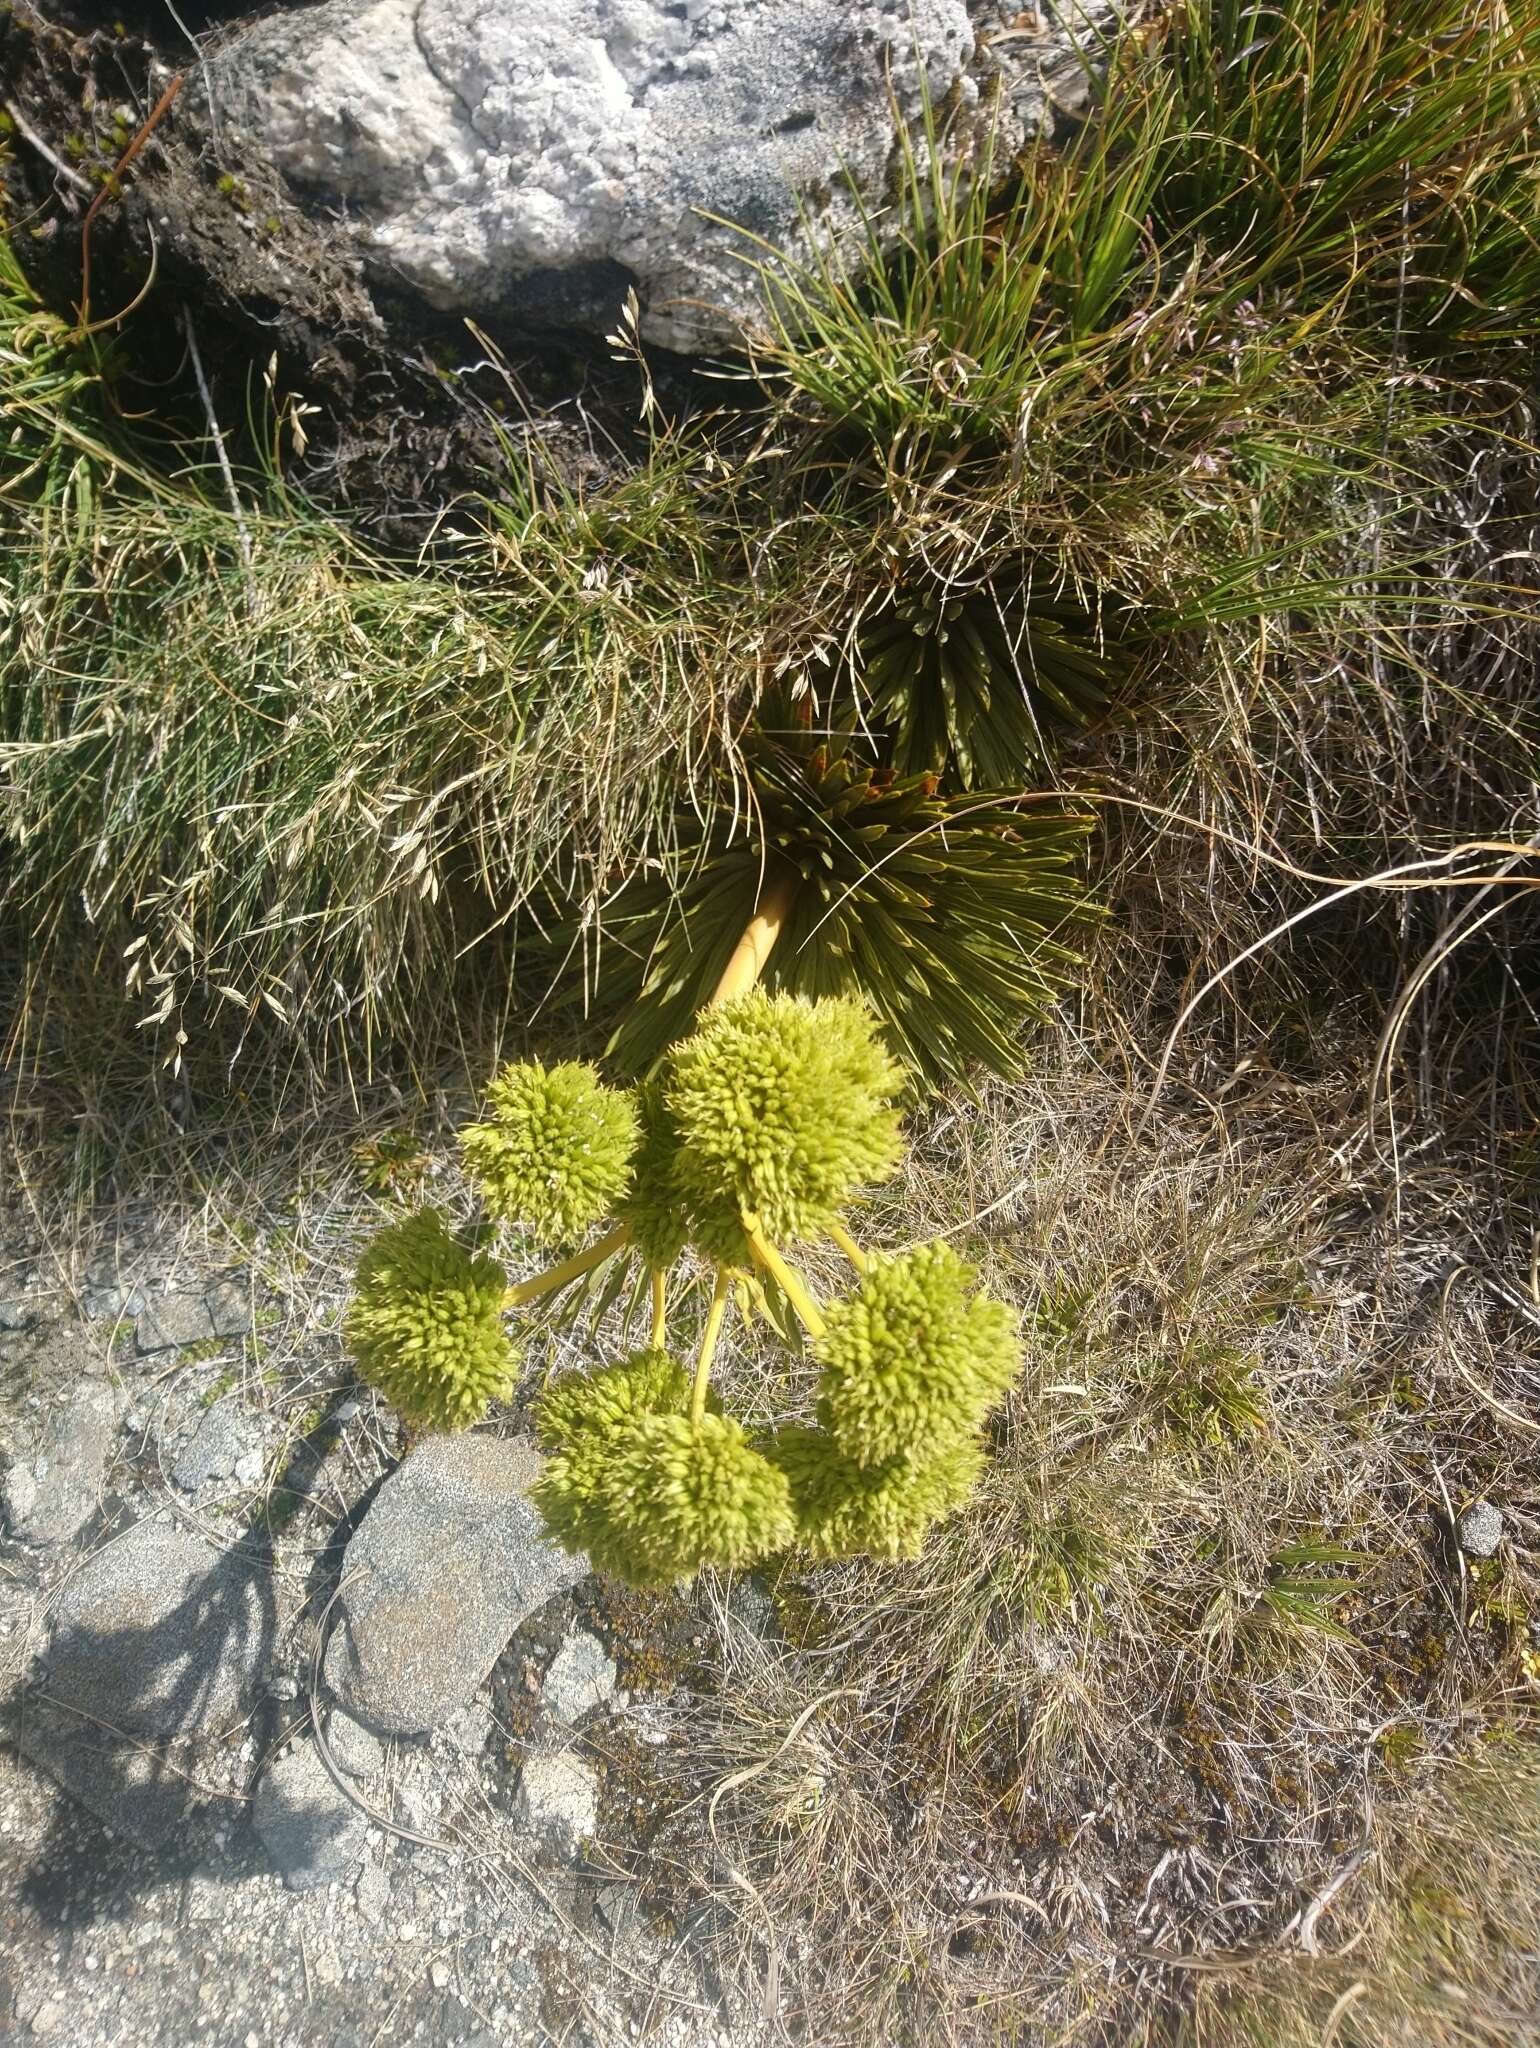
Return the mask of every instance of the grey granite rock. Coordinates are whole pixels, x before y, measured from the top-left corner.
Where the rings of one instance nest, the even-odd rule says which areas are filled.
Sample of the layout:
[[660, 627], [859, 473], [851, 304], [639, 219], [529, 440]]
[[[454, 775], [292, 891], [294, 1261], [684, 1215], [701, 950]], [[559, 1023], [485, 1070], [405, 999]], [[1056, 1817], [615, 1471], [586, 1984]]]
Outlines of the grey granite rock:
[[528, 1758], [522, 1767], [516, 1810], [520, 1825], [568, 1851], [596, 1831], [598, 1807], [598, 1782], [594, 1768], [569, 1749]]
[[1460, 1516], [1457, 1533], [1460, 1548], [1466, 1555], [1476, 1559], [1486, 1559], [1495, 1555], [1504, 1534], [1503, 1518], [1499, 1510], [1486, 1501], [1477, 1501]]
[[64, 1588], [45, 1660], [44, 1684], [14, 1704], [8, 1730], [20, 1750], [125, 1839], [151, 1849], [178, 1840], [197, 1810], [222, 1788], [237, 1797], [229, 1741], [273, 1632], [269, 1600], [258, 1572], [173, 1527], [144, 1521], [97, 1552]]
[[237, 1396], [220, 1400], [206, 1411], [192, 1437], [176, 1458], [171, 1475], [177, 1485], [190, 1492], [211, 1479], [222, 1479], [237, 1474], [244, 1461], [260, 1451], [260, 1434], [256, 1423]]
[[248, 1283], [243, 1279], [228, 1277], [212, 1284], [205, 1291], [205, 1304], [214, 1334], [221, 1338], [239, 1338], [249, 1333], [253, 1325], [252, 1307]]
[[337, 1623], [326, 1656], [326, 1681], [347, 1711], [380, 1732], [412, 1734], [437, 1728], [471, 1697], [519, 1624], [557, 1592], [578, 1580], [584, 1567], [551, 1544], [525, 1494], [539, 1471], [539, 1457], [530, 1443], [473, 1435], [421, 1442], [383, 1485], [345, 1551]]
[[136, 1326], [136, 1344], [140, 1354], [151, 1354], [170, 1349], [182, 1349], [214, 1339], [217, 1334], [203, 1294], [177, 1293], [157, 1298], [139, 1315]]
[[1086, 95], [1085, 49], [1112, 20], [1115, 0], [1044, 0], [1029, 16], [1011, 0], [325, 0], [321, 5], [267, 11], [212, 52], [191, 95], [210, 94], [228, 133], [339, 223], [378, 275], [408, 284], [436, 306], [607, 331], [632, 284], [640, 291], [645, 336], [674, 349], [718, 348], [764, 312], [753, 243], [722, 220], [806, 259], [822, 244], [859, 242], [867, 219], [882, 220], [895, 149], [894, 105], [913, 124], [927, 95], [967, 116], [1000, 88], [1008, 132], [1000, 158]]
[[233, 1554], [219, 1554], [196, 1537], [171, 1525], [143, 1520], [96, 1552], [64, 1588], [46, 1658], [50, 1696], [129, 1733], [171, 1737], [219, 1729], [237, 1718], [271, 1644], [270, 1604], [258, 1569]]
[[542, 1687], [542, 1704], [555, 1719], [566, 1726], [575, 1726], [585, 1715], [606, 1703], [616, 1693], [617, 1667], [597, 1638], [585, 1630], [576, 1629], [567, 1637], [546, 1672]]
[[124, 1401], [118, 1389], [104, 1378], [81, 1381], [65, 1400], [50, 1408], [37, 1449], [16, 1459], [0, 1483], [0, 1508], [10, 1534], [33, 1544], [57, 1544], [69, 1541], [80, 1531], [97, 1507], [104, 1473], [118, 1432]]
[[366, 1820], [359, 1808], [338, 1788], [312, 1744], [300, 1743], [267, 1767], [259, 1783], [253, 1805], [253, 1824], [273, 1863], [291, 1890], [304, 1891], [351, 1879], [360, 1864], [365, 1844]]
[[327, 1718], [325, 1731], [327, 1745], [337, 1766], [353, 1778], [368, 1778], [384, 1767], [385, 1749], [375, 1735], [343, 1711], [334, 1708]]

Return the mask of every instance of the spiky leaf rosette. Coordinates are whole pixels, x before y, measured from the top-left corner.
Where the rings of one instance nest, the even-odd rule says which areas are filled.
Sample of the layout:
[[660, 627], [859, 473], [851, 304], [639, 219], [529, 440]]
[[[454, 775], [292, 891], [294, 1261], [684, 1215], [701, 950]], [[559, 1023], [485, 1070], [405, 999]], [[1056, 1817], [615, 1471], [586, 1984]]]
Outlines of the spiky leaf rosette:
[[900, 775], [935, 770], [953, 785], [970, 788], [1017, 785], [1045, 763], [1055, 730], [1084, 724], [1105, 706], [1113, 664], [1099, 643], [1094, 622], [1082, 609], [1022, 590], [1010, 601], [988, 588], [952, 591], [922, 567], [884, 607], [868, 615], [859, 629], [852, 681], [869, 723], [886, 737], [888, 756]]
[[633, 1425], [643, 1416], [684, 1412], [689, 1404], [690, 1377], [676, 1360], [661, 1350], [645, 1350], [592, 1374], [572, 1373], [550, 1384], [538, 1399], [534, 1414], [537, 1438], [549, 1455], [530, 1496], [557, 1542], [572, 1553], [588, 1552], [604, 1542], [609, 1517], [605, 1502], [617, 1449]]
[[664, 1098], [661, 1081], [654, 1079], [642, 1082], [635, 1091], [641, 1137], [634, 1160], [630, 1190], [617, 1212], [618, 1218], [629, 1226], [633, 1245], [648, 1268], [662, 1272], [671, 1267], [683, 1251], [688, 1235], [682, 1204], [673, 1182], [673, 1166], [680, 1139]]
[[625, 890], [606, 921], [616, 942], [604, 954], [599, 993], [627, 1010], [609, 1050], [624, 1071], [642, 1072], [692, 1025], [759, 902], [767, 875], [791, 871], [801, 882], [762, 980], [769, 989], [804, 995], [859, 994], [875, 1009], [896, 1052], [932, 1084], [961, 1081], [976, 1062], [1004, 1075], [1020, 1072], [1022, 1023], [1044, 1016], [1080, 966], [1072, 931], [1094, 914], [1078, 874], [1089, 817], [1060, 802], [1024, 804], [1017, 792], [945, 797], [929, 776], [897, 780], [872, 765], [848, 737], [825, 744], [761, 740], [752, 765], [752, 812], [743, 814], [727, 792], [693, 837], [682, 833], [676, 871]]
[[470, 1255], [455, 1241], [439, 1212], [425, 1209], [379, 1231], [364, 1251], [357, 1270], [356, 1292], [345, 1317], [345, 1336], [363, 1377], [381, 1392], [410, 1424], [438, 1431], [463, 1429], [480, 1419], [492, 1399], [507, 1397], [513, 1386], [518, 1358], [500, 1320], [507, 1277], [492, 1258]]
[[971, 1291], [976, 1271], [947, 1244], [939, 1241], [896, 1256], [874, 1258], [854, 1293], [826, 1309], [826, 1331], [814, 1346], [823, 1371], [819, 1392], [818, 1416], [847, 1457], [864, 1467], [904, 1456], [924, 1458], [932, 1447], [976, 1431], [1019, 1373], [1021, 1358], [1013, 1313], [1004, 1303]]
[[983, 1454], [976, 1438], [962, 1437], [937, 1447], [921, 1460], [896, 1459], [868, 1468], [853, 1463], [825, 1431], [797, 1424], [783, 1426], [766, 1445], [766, 1454], [789, 1481], [799, 1544], [817, 1558], [834, 1558], [865, 1554], [888, 1560], [918, 1556], [931, 1526], [967, 1502], [982, 1470]]
[[704, 1016], [696, 1032], [674, 1048], [662, 1075], [664, 1098], [678, 1138], [671, 1178], [689, 1218], [689, 1235], [709, 1256], [725, 1264], [744, 1265], [751, 1259], [738, 1218], [751, 1211], [777, 1245], [824, 1232], [858, 1187], [891, 1175], [901, 1155], [898, 1113], [891, 1105], [902, 1084], [901, 1072], [881, 1045], [871, 1012], [857, 998], [806, 999], [754, 989]]
[[629, 1095], [606, 1086], [588, 1063], [568, 1062], [549, 1067], [530, 1062], [508, 1065], [488, 1086], [486, 1119], [460, 1132], [461, 1153], [492, 1214], [521, 1226], [541, 1245], [554, 1246], [581, 1236], [591, 1225], [612, 1213], [629, 1184], [631, 1156], [637, 1141], [637, 1115]]

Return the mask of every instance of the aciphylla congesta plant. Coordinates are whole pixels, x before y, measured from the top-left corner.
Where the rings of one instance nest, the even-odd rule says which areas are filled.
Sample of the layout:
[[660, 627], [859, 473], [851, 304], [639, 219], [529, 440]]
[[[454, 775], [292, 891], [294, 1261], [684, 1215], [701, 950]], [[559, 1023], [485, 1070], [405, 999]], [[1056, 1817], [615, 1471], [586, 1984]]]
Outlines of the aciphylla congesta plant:
[[[611, 1087], [585, 1063], [510, 1065], [489, 1086], [485, 1118], [461, 1132], [462, 1155], [491, 1220], [519, 1226], [533, 1243], [553, 1250], [609, 1223], [596, 1243], [512, 1287], [494, 1260], [462, 1248], [437, 1212], [423, 1210], [381, 1231], [364, 1253], [345, 1330], [361, 1371], [417, 1430], [461, 1430], [512, 1389], [518, 1357], [508, 1318], [623, 1254], [642, 1260], [650, 1276], [652, 1315], [648, 1347], [591, 1373], [568, 1374], [545, 1388], [535, 1412], [545, 1465], [532, 1495], [557, 1541], [635, 1586], [685, 1581], [706, 1565], [738, 1567], [796, 1546], [819, 1557], [916, 1555], [930, 1526], [968, 1498], [982, 1465], [981, 1427], [1020, 1371], [1014, 1314], [975, 1288], [973, 1269], [943, 1241], [889, 1256], [864, 1252], [846, 1226], [852, 1197], [895, 1172], [903, 1152], [897, 1101], [904, 1078], [861, 999], [768, 993], [756, 985], [796, 883], [771, 885], [695, 1028], [632, 1091]], [[769, 1310], [772, 1295], [789, 1307], [820, 1368], [813, 1414], [756, 1435], [721, 1407], [710, 1374], [733, 1299]], [[689, 1247], [709, 1264], [714, 1282], [693, 1367], [669, 1347], [669, 1275]], [[794, 1262], [797, 1245], [832, 1240], [855, 1270], [852, 1292], [822, 1305]]]

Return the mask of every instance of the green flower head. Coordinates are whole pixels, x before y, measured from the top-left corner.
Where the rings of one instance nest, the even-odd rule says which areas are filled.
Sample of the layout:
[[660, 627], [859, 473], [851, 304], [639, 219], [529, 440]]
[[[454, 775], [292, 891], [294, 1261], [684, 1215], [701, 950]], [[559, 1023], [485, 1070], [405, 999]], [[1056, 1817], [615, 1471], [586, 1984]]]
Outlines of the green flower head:
[[856, 1187], [889, 1176], [900, 1157], [898, 1113], [891, 1105], [902, 1084], [901, 1072], [880, 1044], [873, 1015], [857, 998], [810, 999], [755, 990], [705, 1015], [695, 1033], [672, 1049], [664, 1079], [664, 1097], [679, 1138], [672, 1179], [689, 1212], [691, 1237], [710, 1255], [729, 1264], [746, 1264], [748, 1253], [738, 1218], [744, 1209], [756, 1214], [770, 1240], [779, 1244], [817, 1234], [839, 1213]]
[[644, 1081], [636, 1091], [640, 1136], [629, 1194], [618, 1210], [619, 1218], [630, 1226], [633, 1244], [644, 1262], [654, 1271], [667, 1271], [682, 1254], [687, 1236], [684, 1205], [674, 1186], [673, 1171], [679, 1138], [657, 1081]]
[[493, 1259], [468, 1254], [452, 1237], [440, 1213], [425, 1209], [379, 1231], [366, 1248], [357, 1268], [356, 1293], [345, 1317], [344, 1334], [364, 1378], [381, 1392], [410, 1424], [440, 1431], [462, 1429], [480, 1419], [492, 1399], [507, 1397], [514, 1383], [518, 1358], [500, 1321], [506, 1277]]
[[539, 1245], [554, 1246], [581, 1236], [591, 1225], [613, 1212], [628, 1187], [630, 1162], [637, 1138], [636, 1110], [629, 1095], [606, 1087], [592, 1066], [575, 1061], [548, 1067], [531, 1062], [506, 1066], [488, 1087], [486, 1119], [463, 1129], [459, 1139], [467, 1170], [479, 1185], [490, 1212], [500, 1219], [523, 1226]]
[[787, 1424], [770, 1440], [765, 1453], [790, 1483], [799, 1544], [817, 1558], [833, 1558], [867, 1554], [887, 1560], [917, 1557], [932, 1525], [967, 1501], [983, 1468], [983, 1453], [975, 1438], [961, 1437], [941, 1446], [923, 1461], [896, 1459], [869, 1468], [856, 1465], [823, 1430]]
[[621, 1433], [603, 1498], [608, 1522], [602, 1542], [593, 1547], [594, 1563], [636, 1586], [662, 1586], [689, 1579], [704, 1566], [741, 1567], [787, 1545], [795, 1535], [788, 1481], [748, 1440], [739, 1423], [709, 1412], [698, 1425], [682, 1414], [642, 1416]]
[[572, 1373], [550, 1384], [534, 1408], [537, 1438], [549, 1455], [530, 1495], [556, 1541], [571, 1552], [596, 1551], [604, 1545], [611, 1521], [607, 1495], [617, 1451], [636, 1422], [645, 1416], [684, 1412], [689, 1403], [690, 1379], [681, 1365], [666, 1352], [649, 1349], [592, 1374]]
[[814, 1347], [822, 1368], [818, 1415], [845, 1455], [864, 1467], [899, 1457], [927, 1458], [933, 1448], [975, 1431], [1017, 1377], [1022, 1363], [1014, 1315], [1004, 1303], [969, 1292], [976, 1273], [947, 1244], [938, 1242], [892, 1257], [874, 1259], [854, 1294], [827, 1309], [827, 1330]]
[[[553, 1449], [531, 1495], [556, 1540], [571, 1551], [587, 1551], [595, 1566], [637, 1587], [663, 1587], [691, 1577], [705, 1565], [738, 1566], [786, 1545], [794, 1534], [787, 1481], [751, 1446], [738, 1424], [712, 1411], [696, 1427], [683, 1412], [690, 1391], [683, 1369], [665, 1355], [653, 1351], [585, 1380], [563, 1382], [540, 1404], [540, 1438]], [[586, 1402], [579, 1399], [579, 1389], [595, 1391]]]

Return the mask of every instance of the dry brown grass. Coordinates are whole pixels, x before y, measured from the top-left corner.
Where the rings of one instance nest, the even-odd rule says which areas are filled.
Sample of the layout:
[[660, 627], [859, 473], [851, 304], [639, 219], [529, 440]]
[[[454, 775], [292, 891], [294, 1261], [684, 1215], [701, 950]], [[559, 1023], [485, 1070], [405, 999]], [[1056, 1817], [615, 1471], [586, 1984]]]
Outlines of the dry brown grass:
[[[1373, 1040], [1331, 1043], [1327, 1022], [1315, 1076], [1234, 1061], [1215, 1030], [1191, 1046], [1155, 1120], [1139, 1129], [1146, 1088], [1071, 1042], [1030, 1081], [936, 1113], [888, 1224], [907, 1237], [956, 1228], [1028, 1313], [1029, 1363], [978, 1499], [909, 1567], [787, 1568], [775, 1589], [786, 1642], [747, 1657], [736, 1638], [721, 1699], [701, 1703], [692, 1770], [711, 1759], [701, 1801], [679, 1818], [678, 1857], [711, 1880], [733, 1919], [722, 1956], [748, 2000], [770, 1983], [786, 2035], [819, 2043], [1124, 2042], [1186, 2024], [1196, 1987], [1227, 1959], [1286, 1956], [1350, 1905], [1308, 1912], [1440, 1759], [1535, 1705], [1533, 1540], [1540, 1523], [1532, 1437], [1507, 1418], [1533, 1412], [1540, 1389], [1540, 1304], [1510, 1267], [1453, 1144], [1389, 1171], [1363, 1139], [1360, 1090]], [[1478, 1495], [1501, 1503], [1510, 1537], [1494, 1563], [1461, 1561], [1449, 1518]], [[1239, 2031], [1205, 1992], [1205, 2042], [1265, 2040]]]

